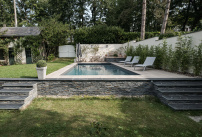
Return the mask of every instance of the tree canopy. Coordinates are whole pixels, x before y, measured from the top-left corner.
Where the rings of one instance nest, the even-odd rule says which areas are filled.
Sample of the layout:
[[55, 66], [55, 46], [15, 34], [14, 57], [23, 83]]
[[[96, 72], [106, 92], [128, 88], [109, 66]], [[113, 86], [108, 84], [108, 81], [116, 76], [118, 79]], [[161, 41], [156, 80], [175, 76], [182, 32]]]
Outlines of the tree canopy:
[[[58, 15], [59, 15], [58, 21], [60, 21], [65, 24], [69, 24], [71, 28], [75, 29], [86, 26], [92, 26], [100, 24], [105, 24], [109, 26], [117, 26], [123, 29], [128, 32], [132, 32], [136, 31], [140, 32], [141, 28], [142, 4], [142, 0], [16, 0], [18, 18], [19, 26], [36, 26], [44, 17], [44, 19]], [[192, 29], [201, 27], [200, 21], [202, 18], [202, 0], [185, 0], [181, 1], [177, 0], [171, 0], [171, 2], [167, 28], [173, 28], [177, 26], [182, 30], [184, 30], [186, 25], [190, 26]], [[166, 6], [166, 0], [147, 0], [147, 11], [146, 24], [145, 31], [160, 31], [163, 20], [165, 10]], [[8, 26], [14, 26], [14, 15], [13, 4], [13, 0], [0, 0], [0, 25], [6, 24]]]

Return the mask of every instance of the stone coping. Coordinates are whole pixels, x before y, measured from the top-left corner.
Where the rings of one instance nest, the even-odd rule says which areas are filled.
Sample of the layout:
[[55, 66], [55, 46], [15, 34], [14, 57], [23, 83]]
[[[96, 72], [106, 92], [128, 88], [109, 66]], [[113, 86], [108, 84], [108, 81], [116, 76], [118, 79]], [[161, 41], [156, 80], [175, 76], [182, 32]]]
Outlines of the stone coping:
[[[161, 70], [157, 70], [152, 68], [147, 68], [146, 71], [143, 71], [143, 68], [139, 67], [134, 69], [134, 67], [129, 66], [131, 65], [124, 66], [124, 64], [122, 63], [116, 63], [112, 62], [110, 63], [125, 70], [133, 72], [140, 75], [61, 75], [63, 74], [77, 65], [77, 64], [78, 63], [73, 63], [52, 73], [46, 76], [48, 77], [45, 78], [50, 79], [57, 79], [78, 80], [80, 79], [85, 80], [83, 79], [92, 80], [120, 80], [118, 79], [125, 80], [133, 80], [140, 79], [145, 80], [152, 79], [167, 78], [165, 79], [180, 78], [178, 79], [187, 78], [195, 78], [193, 77], [192, 77], [180, 74], [173, 73]], [[91, 63], [90, 61], [90, 64], [104, 64], [104, 62], [95, 62]], [[79, 62], [78, 64], [89, 64], [89, 62], [81, 63]]]
[[126, 78], [128, 79], [121, 78], [117, 79], [111, 78], [101, 78], [103, 79], [99, 78], [50, 78], [42, 80], [38, 80], [37, 78], [0, 78], [0, 81], [201, 81], [202, 79], [202, 78], [151, 78], [147, 79], [139, 78], [134, 79]]
[[[179, 74], [169, 72], [161, 70], [156, 70], [152, 68], [148, 68], [146, 71], [142, 71], [142, 68], [138, 68], [134, 70], [134, 67], [126, 66], [123, 65], [123, 63], [110, 63], [112, 64], [118, 67], [120, 67], [129, 71], [139, 74], [140, 75], [68, 75], [61, 75], [65, 72], [77, 65], [77, 64], [78, 63], [73, 63], [71, 64], [66, 66], [50, 74], [48, 74], [45, 80], [38, 80], [38, 78], [0, 78], [1, 81], [151, 81], [155, 80], [156, 81], [167, 80], [171, 81], [190, 80], [202, 80], [202, 78], [192, 77], [187, 76]], [[105, 62], [79, 62], [78, 64], [110, 64], [106, 62]]]

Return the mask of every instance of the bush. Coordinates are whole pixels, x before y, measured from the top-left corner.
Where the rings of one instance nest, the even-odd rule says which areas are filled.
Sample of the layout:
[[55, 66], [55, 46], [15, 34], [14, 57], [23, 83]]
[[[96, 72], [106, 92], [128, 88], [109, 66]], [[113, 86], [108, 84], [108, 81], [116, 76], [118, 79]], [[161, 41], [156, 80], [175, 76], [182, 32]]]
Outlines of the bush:
[[36, 65], [38, 68], [42, 67], [46, 67], [47, 65], [46, 61], [44, 60], [39, 60], [36, 64]]
[[168, 45], [165, 39], [162, 44], [155, 46], [151, 46], [149, 49], [147, 45], [139, 45], [134, 48], [133, 46], [126, 46], [125, 54], [128, 56], [140, 56], [140, 60], [139, 63], [143, 64], [147, 56], [155, 56], [156, 60], [154, 64], [154, 67], [158, 69], [162, 69], [171, 71], [175, 72], [179, 71], [183, 73], [188, 73], [191, 67], [192, 69], [193, 67], [194, 75], [200, 75], [202, 70], [202, 43], [197, 46], [194, 48], [191, 47], [192, 40], [191, 37], [184, 36], [184, 37], [179, 36], [177, 42], [175, 46], [175, 49], [172, 49], [172, 45]]
[[[98, 25], [91, 27], [84, 27], [76, 30], [74, 34], [74, 40], [76, 43], [89, 44], [109, 44], [116, 44], [125, 43], [132, 40], [137, 40], [137, 42], [140, 38], [140, 32], [124, 32], [124, 30], [119, 27], [113, 26], [102, 25], [104, 24], [100, 25]], [[160, 35], [159, 34], [159, 32], [146, 32], [145, 37], [148, 38], [149, 38]]]
[[48, 61], [52, 61], [54, 58], [55, 60], [55, 58], [54, 54], [50, 54], [48, 57]]
[[198, 48], [194, 49], [193, 52], [194, 53], [193, 56], [194, 54], [193, 59], [193, 63], [194, 71], [194, 75], [200, 75], [200, 74], [202, 70], [202, 43], [200, 44], [199, 44]]

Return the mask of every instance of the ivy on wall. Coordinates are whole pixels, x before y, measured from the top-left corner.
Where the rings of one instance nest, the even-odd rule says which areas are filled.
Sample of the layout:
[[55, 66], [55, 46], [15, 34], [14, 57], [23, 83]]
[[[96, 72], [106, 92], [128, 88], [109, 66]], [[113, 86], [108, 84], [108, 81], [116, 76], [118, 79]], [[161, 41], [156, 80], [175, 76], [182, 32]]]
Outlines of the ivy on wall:
[[9, 59], [9, 53], [8, 49], [9, 51], [8, 45], [12, 42], [14, 42], [14, 38], [0, 38], [0, 49], [4, 50], [3, 51], [3, 55], [5, 60], [6, 61], [1, 63], [4, 63], [1, 65], [7, 65], [9, 62], [8, 63]]

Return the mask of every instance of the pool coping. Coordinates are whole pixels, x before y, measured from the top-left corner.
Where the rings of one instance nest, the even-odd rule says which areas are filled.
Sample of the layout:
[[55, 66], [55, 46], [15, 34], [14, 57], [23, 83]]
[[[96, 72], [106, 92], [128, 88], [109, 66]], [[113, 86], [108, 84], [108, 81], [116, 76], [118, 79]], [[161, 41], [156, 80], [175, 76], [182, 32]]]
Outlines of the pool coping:
[[[67, 70], [63, 73], [59, 75], [66, 76], [105, 76], [103, 75], [64, 75], [66, 74], [72, 70], [75, 66], [80, 65], [112, 65], [120, 69], [121, 70], [125, 71], [126, 72], [130, 73], [130, 74], [126, 76], [130, 76], [141, 75], [137, 73], [135, 73], [135, 72], [122, 67], [121, 67], [109, 62], [91, 62], [93, 63], [89, 62], [78, 62], [78, 63]], [[124, 76], [122, 75], [105, 75], [108, 76]]]
[[[173, 78], [167, 77], [163, 77], [165, 78], [159, 77], [137, 77], [138, 75], [98, 75], [82, 75], [84, 76], [78, 75], [76, 76], [72, 75], [68, 77], [57, 77], [59, 76], [63, 73], [67, 71], [67, 69], [70, 69], [74, 67], [78, 63], [73, 63], [71, 64], [66, 66], [58, 70], [47, 75], [46, 79], [42, 80], [40, 80], [37, 78], [0, 78], [0, 81], [155, 81], [167, 80], [170, 81], [177, 81], [196, 80], [202, 80], [202, 78], [200, 77], [190, 77], [173, 73], [168, 72], [160, 70], [156, 70], [157, 71], [161, 71], [157, 73], [164, 73], [177, 75], [183, 77], [171, 77]], [[135, 71], [130, 67], [125, 67], [119, 63], [110, 62], [110, 64], [112, 64], [127, 70], [128, 69], [132, 69], [128, 71]], [[155, 70], [155, 69], [150, 69], [143, 72], [144, 71], [137, 71], [134, 73], [143, 73], [141, 75], [153, 73], [153, 70]], [[108, 62], [102, 63], [104, 62], [90, 62], [90, 64], [94, 64], [98, 63], [101, 64], [105, 64]], [[80, 64], [89, 64], [89, 62], [83, 62]]]

